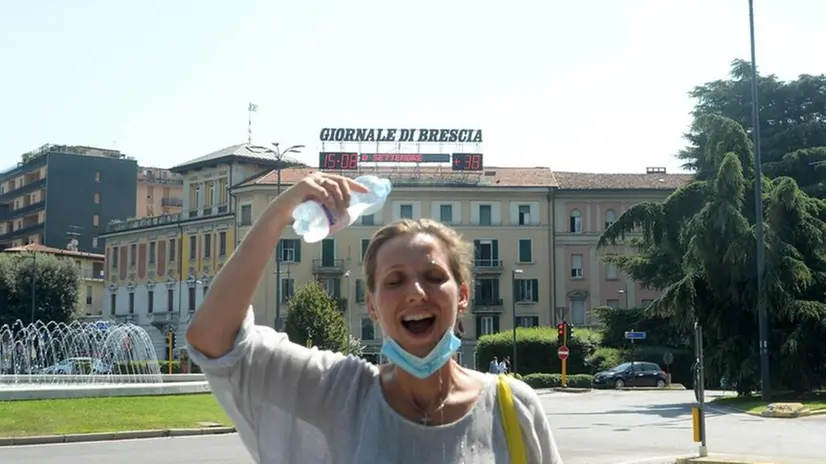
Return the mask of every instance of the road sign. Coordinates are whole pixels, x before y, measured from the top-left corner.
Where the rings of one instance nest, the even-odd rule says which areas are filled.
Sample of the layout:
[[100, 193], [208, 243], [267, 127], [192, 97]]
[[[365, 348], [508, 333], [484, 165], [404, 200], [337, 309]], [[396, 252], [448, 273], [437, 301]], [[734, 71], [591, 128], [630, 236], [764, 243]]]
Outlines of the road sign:
[[669, 365], [673, 364], [674, 358], [673, 353], [669, 351], [666, 351], [663, 356], [663, 360], [664, 364]]
[[566, 360], [569, 356], [569, 350], [567, 346], [562, 346], [558, 348], [558, 356], [560, 360]]
[[625, 338], [629, 340], [644, 340], [648, 337], [646, 332], [628, 331], [626, 332], [625, 333]]

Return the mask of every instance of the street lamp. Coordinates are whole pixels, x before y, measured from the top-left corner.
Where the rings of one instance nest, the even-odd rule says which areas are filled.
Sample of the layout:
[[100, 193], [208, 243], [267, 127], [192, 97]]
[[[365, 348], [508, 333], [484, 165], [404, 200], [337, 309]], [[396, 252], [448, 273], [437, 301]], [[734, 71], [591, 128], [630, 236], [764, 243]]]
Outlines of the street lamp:
[[512, 363], [512, 372], [516, 374], [517, 364], [517, 322], [516, 309], [518, 296], [517, 289], [517, 275], [523, 274], [521, 269], [514, 269], [512, 272], [512, 345], [512, 354], [513, 358]]
[[[289, 153], [300, 153], [304, 145], [294, 145], [282, 151], [280, 150], [278, 142], [273, 142], [274, 150], [267, 149], [267, 152], [273, 154], [277, 162], [276, 166], [277, 176], [277, 195], [281, 194], [281, 172], [283, 168], [283, 156]], [[276, 261], [276, 307], [275, 328], [278, 332], [282, 329], [281, 312], [281, 271], [282, 251], [281, 246], [277, 246]]]
[[[351, 345], [350, 341], [351, 337], [351, 302], [352, 298], [351, 293], [352, 289], [351, 280], [351, 272], [349, 269], [345, 272], [344, 276], [347, 280], [347, 296], [346, 313], [347, 311], [346, 319], [347, 335], [346, 344], [347, 354], [349, 355], [351, 351]], [[350, 260], [348, 257], [348, 269], [350, 264]]]
[[624, 295], [625, 299], [625, 309], [630, 309], [629, 302], [629, 293], [627, 289], [627, 284], [626, 287], [617, 291], [618, 294], [623, 295]]
[[33, 250], [32, 255], [32, 275], [31, 298], [31, 323], [34, 324], [36, 315], [36, 291], [37, 275], [36, 258], [36, 254]]
[[758, 299], [757, 303], [758, 317], [761, 376], [761, 400], [768, 403], [771, 397], [770, 361], [768, 347], [768, 317], [764, 292], [763, 275], [765, 270], [763, 205], [762, 198], [762, 163], [760, 139], [760, 127], [758, 89], [756, 62], [753, 0], [749, 0], [749, 13], [751, 64], [752, 115], [755, 173], [755, 210], [757, 251], [756, 255], [757, 273], [757, 289]]

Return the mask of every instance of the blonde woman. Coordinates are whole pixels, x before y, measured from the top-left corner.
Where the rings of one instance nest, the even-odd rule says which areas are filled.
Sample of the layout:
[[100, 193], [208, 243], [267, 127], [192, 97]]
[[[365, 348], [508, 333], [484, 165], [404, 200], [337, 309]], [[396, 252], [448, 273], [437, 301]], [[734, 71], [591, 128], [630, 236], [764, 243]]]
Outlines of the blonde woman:
[[[235, 422], [242, 441], [258, 463], [372, 463], [511, 463], [562, 464], [541, 403], [533, 390], [521, 382], [462, 368], [453, 358], [461, 342], [453, 333], [459, 316], [468, 308], [471, 250], [455, 231], [432, 220], [405, 220], [383, 227], [374, 235], [364, 257], [368, 315], [381, 327], [384, 338], [382, 354], [391, 362], [377, 367], [357, 358], [297, 345], [269, 327], [254, 325], [250, 303], [269, 259], [290, 220], [293, 209], [308, 198], [324, 203], [336, 213], [345, 211], [351, 192], [366, 190], [349, 178], [314, 172], [285, 191], [267, 207], [215, 280], [186, 333], [193, 360], [202, 367], [217, 398]], [[500, 404], [506, 390], [515, 426], [508, 428]], [[519, 441], [525, 450], [512, 453], [514, 439]]]

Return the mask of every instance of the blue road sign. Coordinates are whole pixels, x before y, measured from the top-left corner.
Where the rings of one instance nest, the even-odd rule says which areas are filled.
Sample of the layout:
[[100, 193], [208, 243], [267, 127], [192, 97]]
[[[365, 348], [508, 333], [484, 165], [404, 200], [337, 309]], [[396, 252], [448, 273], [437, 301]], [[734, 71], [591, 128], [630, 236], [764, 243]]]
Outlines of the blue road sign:
[[644, 340], [648, 337], [646, 332], [628, 331], [626, 332], [625, 333], [625, 338], [629, 340]]

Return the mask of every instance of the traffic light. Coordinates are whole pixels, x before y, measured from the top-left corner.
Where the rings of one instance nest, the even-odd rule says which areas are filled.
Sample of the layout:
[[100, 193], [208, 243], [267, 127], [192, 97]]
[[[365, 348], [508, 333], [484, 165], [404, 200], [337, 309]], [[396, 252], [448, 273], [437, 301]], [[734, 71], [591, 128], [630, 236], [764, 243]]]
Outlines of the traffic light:
[[557, 324], [558, 334], [558, 342], [560, 346], [566, 345], [565, 344], [566, 324], [564, 321]]
[[170, 351], [174, 350], [174, 349], [176, 345], [176, 335], [173, 331], [169, 331], [167, 334], [167, 346]]
[[566, 331], [567, 329], [566, 338], [566, 346], [572, 339], [572, 337], [574, 332], [574, 328], [572, 324], [567, 324]]

